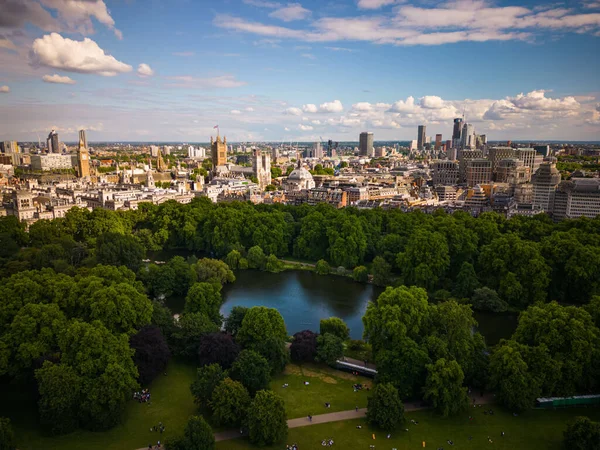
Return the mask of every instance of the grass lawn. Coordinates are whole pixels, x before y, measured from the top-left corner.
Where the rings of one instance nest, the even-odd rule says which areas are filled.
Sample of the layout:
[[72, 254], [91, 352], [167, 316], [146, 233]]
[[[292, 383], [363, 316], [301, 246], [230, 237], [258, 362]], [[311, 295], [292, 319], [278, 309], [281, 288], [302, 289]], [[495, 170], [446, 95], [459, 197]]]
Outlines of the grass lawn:
[[[132, 401], [128, 402], [121, 424], [105, 432], [92, 432], [79, 430], [66, 436], [48, 437], [41, 435], [37, 421], [36, 406], [33, 399], [7, 386], [0, 386], [0, 416], [9, 416], [12, 420], [20, 450], [132, 450], [145, 447], [150, 443], [156, 444], [159, 439], [163, 442], [167, 438], [181, 433], [190, 416], [196, 413], [197, 409], [193, 402], [189, 387], [195, 376], [196, 371], [195, 367], [172, 360], [167, 369], [167, 376], [159, 376], [150, 387], [152, 398], [152, 404], [142, 404]], [[162, 421], [166, 429], [162, 436], [157, 432], [151, 432], [150, 427], [157, 424]]]
[[[504, 450], [562, 450], [562, 435], [567, 421], [578, 415], [586, 415], [595, 420], [600, 420], [600, 409], [533, 410], [517, 417], [496, 408], [493, 416], [482, 415], [482, 409], [478, 408], [455, 418], [445, 419], [435, 416], [432, 412], [422, 411], [407, 414], [407, 419], [419, 421], [418, 425], [407, 424], [408, 432], [403, 430], [392, 433], [391, 439], [386, 439], [386, 434], [379, 430], [372, 429], [361, 419], [289, 429], [287, 442], [264, 449], [278, 449], [285, 448], [285, 444], [297, 443], [299, 450], [322, 450], [321, 441], [330, 438], [334, 440], [333, 448], [354, 450], [369, 449], [369, 445], [375, 445], [376, 450], [390, 450], [394, 448], [399, 450], [422, 449], [422, 442], [426, 441], [426, 448], [435, 450], [442, 447], [446, 450], [470, 449], [475, 450], [485, 449]], [[244, 438], [217, 443], [217, 450], [244, 450], [255, 448]], [[469, 413], [473, 414], [474, 420], [470, 422], [468, 418]], [[454, 442], [453, 447], [446, 443], [449, 439]], [[499, 436], [503, 430], [507, 434], [503, 437]], [[492, 443], [488, 443], [488, 436], [492, 438]], [[362, 425], [362, 429], [357, 429], [356, 425]], [[371, 439], [374, 432], [376, 440]], [[467, 439], [472, 435], [472, 441]]]
[[[301, 366], [293, 364], [288, 364], [283, 374], [275, 377], [270, 384], [271, 389], [284, 399], [288, 418], [296, 418], [338, 411], [354, 409], [357, 405], [361, 408], [367, 406], [367, 397], [368, 393], [365, 389], [354, 392], [353, 385], [357, 383], [372, 385], [371, 379], [332, 369], [328, 366], [315, 364], [305, 364]], [[325, 408], [324, 402], [330, 402], [331, 408]], [[287, 388], [282, 387], [284, 383], [289, 384]], [[303, 381], [308, 381], [309, 385], [305, 386]]]

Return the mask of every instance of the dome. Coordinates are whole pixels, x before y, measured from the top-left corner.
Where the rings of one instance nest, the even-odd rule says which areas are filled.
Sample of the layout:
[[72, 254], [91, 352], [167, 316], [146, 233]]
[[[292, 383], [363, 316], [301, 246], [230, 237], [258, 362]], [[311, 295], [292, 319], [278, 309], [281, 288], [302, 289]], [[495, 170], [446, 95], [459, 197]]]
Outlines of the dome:
[[312, 174], [305, 168], [304, 167], [300, 167], [293, 170], [288, 177], [288, 180], [292, 181], [293, 180], [312, 180], [313, 178]]

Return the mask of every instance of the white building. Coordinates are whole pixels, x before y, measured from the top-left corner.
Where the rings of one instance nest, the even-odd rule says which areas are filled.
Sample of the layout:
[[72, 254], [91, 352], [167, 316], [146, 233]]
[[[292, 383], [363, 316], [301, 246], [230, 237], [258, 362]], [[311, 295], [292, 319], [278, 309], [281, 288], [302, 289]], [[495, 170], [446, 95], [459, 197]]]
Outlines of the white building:
[[44, 171], [64, 169], [69, 169], [73, 168], [72, 155], [66, 155], [55, 153], [40, 155], [31, 155], [31, 166], [33, 170], [39, 170]]
[[202, 147], [194, 148], [193, 146], [189, 146], [188, 149], [188, 158], [195, 158], [193, 159], [200, 158], [204, 158], [206, 154], [206, 149]]
[[583, 216], [593, 218], [600, 215], [600, 179], [596, 178], [573, 178], [572, 180], [561, 182], [556, 190], [554, 194], [552, 212], [554, 219], [558, 220], [566, 218], [577, 218]]
[[290, 174], [284, 183], [284, 188], [288, 191], [298, 191], [306, 189], [311, 189], [315, 188], [315, 183], [312, 175], [306, 168], [302, 166], [301, 160], [298, 160], [297, 167]]

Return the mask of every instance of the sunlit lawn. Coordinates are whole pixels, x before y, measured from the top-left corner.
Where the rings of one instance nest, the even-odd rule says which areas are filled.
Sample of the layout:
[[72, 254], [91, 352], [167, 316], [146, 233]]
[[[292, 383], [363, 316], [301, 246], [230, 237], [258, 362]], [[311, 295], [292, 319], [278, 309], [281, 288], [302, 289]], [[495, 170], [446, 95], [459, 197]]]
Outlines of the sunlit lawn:
[[[353, 450], [369, 450], [369, 445], [375, 445], [376, 450], [390, 450], [394, 448], [400, 450], [421, 449], [424, 441], [427, 448], [435, 450], [442, 447], [446, 450], [463, 449], [479, 450], [483, 449], [504, 450], [561, 450], [563, 432], [568, 420], [578, 415], [586, 415], [595, 420], [600, 420], [600, 409], [533, 410], [517, 417], [489, 405], [495, 412], [494, 416], [483, 415], [480, 407], [456, 418], [446, 419], [438, 417], [427, 411], [421, 411], [407, 414], [407, 418], [419, 421], [418, 425], [407, 424], [408, 432], [403, 429], [392, 433], [391, 439], [386, 439], [386, 433], [371, 428], [361, 419], [302, 427], [290, 429], [286, 442], [265, 449], [284, 449], [286, 444], [297, 443], [299, 450], [313, 450], [322, 449], [321, 440], [330, 438], [334, 440], [333, 448]], [[217, 450], [245, 450], [253, 448], [245, 438], [217, 443]], [[473, 414], [474, 420], [469, 422], [468, 415]], [[452, 440], [455, 445], [449, 446], [447, 440]], [[488, 436], [492, 439], [493, 443], [488, 443]], [[356, 425], [362, 425], [362, 429], [357, 429]], [[501, 437], [501, 431], [505, 431], [505, 436]], [[374, 433], [376, 440], [371, 439]]]
[[[372, 379], [357, 376], [332, 369], [325, 365], [307, 364], [300, 366], [293, 364], [288, 364], [284, 373], [274, 378], [270, 385], [271, 389], [283, 397], [286, 405], [287, 418], [305, 417], [309, 414], [314, 415], [353, 409], [357, 406], [361, 408], [366, 407], [368, 393], [365, 389], [354, 392], [353, 385], [357, 383], [372, 385]], [[282, 387], [286, 382], [290, 386], [286, 388]], [[326, 402], [331, 404], [330, 408], [325, 407]], [[309, 385], [304, 385], [305, 381], [309, 381]]]

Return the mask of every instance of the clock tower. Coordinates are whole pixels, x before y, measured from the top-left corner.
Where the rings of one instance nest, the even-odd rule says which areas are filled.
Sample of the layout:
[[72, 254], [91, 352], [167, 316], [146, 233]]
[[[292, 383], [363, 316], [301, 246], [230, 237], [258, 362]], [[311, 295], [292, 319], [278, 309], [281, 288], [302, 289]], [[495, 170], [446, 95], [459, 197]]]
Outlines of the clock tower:
[[79, 144], [77, 153], [78, 167], [78, 178], [90, 178], [90, 169], [89, 154], [87, 148], [87, 141], [86, 137], [85, 130], [79, 130]]

